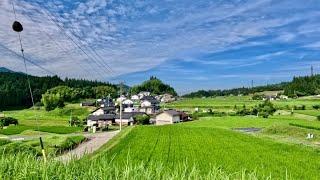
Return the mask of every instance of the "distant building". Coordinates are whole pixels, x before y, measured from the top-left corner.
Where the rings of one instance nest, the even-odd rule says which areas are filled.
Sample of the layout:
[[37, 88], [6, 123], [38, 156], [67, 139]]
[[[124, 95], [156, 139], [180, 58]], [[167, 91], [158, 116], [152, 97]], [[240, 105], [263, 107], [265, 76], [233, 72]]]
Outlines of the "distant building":
[[131, 100], [135, 101], [140, 99], [138, 95], [132, 95], [131, 98]]
[[87, 119], [87, 125], [88, 127], [92, 127], [95, 126], [99, 128], [103, 128], [109, 125], [110, 125], [115, 122], [115, 114], [103, 114], [101, 115], [89, 115]]
[[141, 99], [141, 102], [139, 110], [140, 112], [144, 112], [148, 114], [152, 114], [157, 113], [160, 108], [160, 104], [158, 100], [156, 100], [156, 98], [152, 96], [146, 96]]
[[156, 118], [155, 121], [156, 125], [161, 125], [177, 123], [181, 122], [181, 113], [177, 111], [173, 110], [167, 110], [162, 112], [157, 115], [156, 114]]
[[81, 102], [80, 105], [81, 107], [85, 107], [88, 106], [86, 107], [91, 106], [95, 106], [95, 103], [93, 102]]
[[[134, 123], [134, 117], [137, 115], [142, 115], [146, 113], [138, 112], [123, 112], [122, 115], [122, 125], [133, 125]], [[120, 118], [120, 114], [117, 114], [115, 118], [115, 123], [120, 124], [121, 122]]]
[[140, 99], [141, 99], [146, 96], [150, 96], [151, 94], [152, 93], [145, 91], [143, 91], [138, 94], [139, 98]]

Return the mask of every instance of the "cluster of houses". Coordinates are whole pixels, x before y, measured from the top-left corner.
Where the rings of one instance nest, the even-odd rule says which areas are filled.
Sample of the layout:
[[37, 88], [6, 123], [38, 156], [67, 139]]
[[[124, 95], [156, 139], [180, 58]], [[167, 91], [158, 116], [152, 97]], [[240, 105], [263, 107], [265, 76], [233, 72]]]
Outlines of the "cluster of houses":
[[97, 106], [97, 109], [92, 112], [87, 118], [87, 125], [89, 129], [93, 128], [95, 129], [99, 128], [100, 129], [107, 128], [108, 126], [114, 124], [131, 125], [135, 124], [134, 117], [138, 115], [149, 115], [151, 118], [150, 123], [158, 125], [169, 124], [177, 123], [182, 121], [186, 121], [190, 119], [186, 113], [181, 111], [171, 110], [160, 110], [160, 102], [170, 102], [176, 100], [172, 95], [168, 94], [161, 95], [157, 96], [152, 96], [150, 92], [141, 92], [138, 94], [130, 96], [132, 97], [127, 97], [123, 95], [116, 99], [115, 101], [109, 97], [99, 99], [94, 103], [84, 102], [79, 105], [84, 106]]

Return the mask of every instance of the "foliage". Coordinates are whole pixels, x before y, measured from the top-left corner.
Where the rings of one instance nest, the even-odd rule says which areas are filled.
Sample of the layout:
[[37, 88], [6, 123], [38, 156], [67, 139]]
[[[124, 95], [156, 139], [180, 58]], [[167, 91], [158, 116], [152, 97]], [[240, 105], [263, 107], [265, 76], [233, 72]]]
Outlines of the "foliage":
[[320, 105], [318, 104], [314, 105], [313, 104], [312, 108], [318, 110], [320, 109]]
[[73, 115], [69, 121], [70, 126], [81, 127], [83, 126], [83, 121], [78, 118], [80, 117], [74, 116]]
[[145, 114], [141, 115], [138, 115], [134, 116], [134, 120], [138, 123], [136, 124], [143, 124], [141, 125], [149, 124], [150, 116]]
[[58, 107], [61, 108], [65, 106], [63, 98], [60, 94], [54, 94], [46, 93], [42, 95], [42, 97], [41, 101], [44, 105], [46, 111], [50, 111], [53, 110]]
[[252, 100], [263, 100], [264, 96], [265, 95], [255, 94], [252, 96]]
[[[0, 72], [0, 110], [6, 110], [11, 108], [24, 107], [28, 107], [32, 106], [31, 99], [27, 83], [26, 75], [22, 73], [4, 72]], [[31, 83], [31, 87], [33, 91], [34, 99], [35, 102], [39, 102], [41, 99], [43, 94], [48, 90], [57, 86], [67, 86], [71, 88], [75, 88], [79, 90], [80, 96], [85, 98], [89, 97], [96, 98], [93, 96], [92, 87], [103, 86], [111, 86], [115, 88], [117, 87], [109, 83], [94, 81], [84, 80], [70, 79], [66, 78], [64, 81], [57, 76], [53, 76], [39, 77], [29, 75], [29, 78]]]
[[197, 98], [206, 97], [227, 96], [232, 95], [234, 96], [239, 95], [247, 95], [252, 94], [258, 92], [269, 91], [273, 91], [282, 90], [286, 87], [288, 83], [286, 82], [282, 82], [282, 83], [270, 85], [262, 86], [257, 86], [252, 88], [246, 87], [230, 89], [222, 90], [212, 90], [204, 91], [206, 90], [201, 90], [184, 95], [183, 97], [192, 98], [199, 97]]
[[137, 94], [142, 91], [148, 91], [155, 95], [165, 94], [166, 93], [176, 96], [177, 94], [174, 89], [170, 86], [166, 84], [165, 84], [159, 79], [155, 77], [151, 76], [149, 80], [145, 81], [140, 85], [133, 86], [131, 89], [131, 94]]
[[60, 154], [64, 152], [65, 151], [73, 149], [87, 139], [83, 136], [70, 136], [72, 137], [67, 137], [61, 144], [57, 145], [55, 145], [56, 151], [56, 153]]
[[115, 87], [111, 86], [96, 86], [98, 87], [94, 87], [93, 90], [95, 94], [96, 98], [108, 97], [109, 95], [113, 98], [115, 98], [117, 95], [117, 89]]
[[111, 161], [107, 156], [104, 156], [99, 159], [92, 160], [88, 159], [77, 161], [73, 161], [67, 164], [61, 163], [55, 160], [49, 160], [48, 164], [41, 160], [37, 160], [35, 156], [20, 153], [11, 156], [7, 156], [3, 154], [0, 155], [0, 179], [54, 179], [61, 180], [88, 179], [114, 179], [123, 180], [127, 179], [134, 180], [143, 180], [152, 179], [156, 180], [173, 179], [171, 180], [180, 179], [240, 179], [246, 179], [250, 180], [257, 179], [255, 172], [251, 172], [241, 169], [240, 171], [231, 173], [223, 170], [219, 166], [209, 165], [210, 171], [203, 173], [200, 167], [186, 161], [178, 163], [169, 170], [166, 169], [164, 164], [154, 161], [138, 163], [132, 163], [132, 158], [128, 157], [128, 163], [124, 165]]
[[290, 97], [294, 97], [298, 96], [298, 97], [302, 96], [315, 95], [320, 94], [320, 75], [315, 75], [313, 76], [308, 76], [298, 77], [294, 77], [292, 82], [287, 85], [284, 90], [284, 94], [288, 95]]
[[10, 124], [17, 125], [18, 125], [18, 120], [14, 118], [10, 117], [0, 117], [0, 127], [7, 126], [12, 125]]
[[306, 108], [306, 106], [304, 105], [294, 105], [293, 108], [295, 110], [305, 110]]

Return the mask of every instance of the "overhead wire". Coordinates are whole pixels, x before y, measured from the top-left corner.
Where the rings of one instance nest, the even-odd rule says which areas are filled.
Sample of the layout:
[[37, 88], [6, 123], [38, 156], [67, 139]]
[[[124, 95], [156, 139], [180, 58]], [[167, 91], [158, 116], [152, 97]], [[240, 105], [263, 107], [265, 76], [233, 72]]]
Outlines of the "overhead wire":
[[[27, 80], [28, 87], [31, 98], [33, 109], [36, 110], [35, 107], [35, 105], [33, 93], [31, 86], [30, 78], [29, 77], [27, 65], [25, 56], [23, 46], [22, 40], [20, 32], [23, 30], [22, 25], [18, 22], [17, 21], [17, 17], [14, 3], [15, 2], [11, 1], [12, 5], [12, 7], [15, 19], [15, 23], [18, 23], [21, 27], [22, 28], [18, 30], [14, 29], [18, 34], [19, 41], [20, 47], [21, 52], [24, 64], [25, 71]], [[38, 113], [36, 113], [36, 124], [38, 132], [40, 143], [43, 155], [44, 160], [46, 163], [46, 157], [44, 148], [43, 143], [40, 132], [39, 122], [38, 117]]]

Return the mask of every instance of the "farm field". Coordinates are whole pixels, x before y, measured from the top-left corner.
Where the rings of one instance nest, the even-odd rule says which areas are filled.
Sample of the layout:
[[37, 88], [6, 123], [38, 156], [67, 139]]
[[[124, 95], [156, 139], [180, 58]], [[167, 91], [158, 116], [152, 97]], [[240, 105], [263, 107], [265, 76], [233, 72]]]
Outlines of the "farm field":
[[4, 112], [6, 116], [15, 118], [19, 120], [19, 124], [21, 125], [32, 126], [36, 126], [36, 118], [38, 118], [39, 124], [41, 126], [68, 126], [68, 121], [70, 117], [71, 114], [80, 118], [81, 119], [88, 117], [86, 116], [95, 108], [89, 107], [91, 108], [85, 107], [80, 107], [79, 104], [67, 104], [64, 108], [60, 109], [60, 108], [48, 112], [43, 109], [43, 106], [41, 109], [37, 110], [31, 109], [33, 108], [28, 109], [12, 111], [6, 111]]
[[[187, 161], [190, 164], [194, 164], [200, 168], [203, 174], [209, 171], [211, 165], [220, 167], [225, 171], [230, 173], [234, 172], [238, 172], [244, 169], [250, 172], [256, 171], [258, 177], [260, 178], [269, 176], [282, 179], [286, 178], [286, 170], [290, 178], [299, 179], [315, 179], [319, 178], [318, 169], [320, 166], [320, 156], [319, 151], [309, 148], [297, 145], [275, 142], [269, 139], [256, 137], [226, 129], [212, 127], [200, 127], [197, 123], [203, 124], [202, 120], [190, 123], [169, 126], [155, 127], [138, 127], [133, 130], [116, 146], [104, 154], [99, 155], [114, 157], [113, 161], [122, 164], [126, 164], [128, 157], [132, 162], [139, 163], [142, 161], [146, 163], [157, 162], [163, 163], [167, 171], [181, 162]], [[210, 121], [213, 125], [215, 121]], [[303, 170], [301, 167], [307, 167]]]
[[[228, 96], [226, 97], [204, 98], [187, 98], [167, 104], [164, 106], [167, 108], [175, 108], [189, 110], [194, 110], [194, 108], [206, 109], [211, 108], [215, 110], [230, 110], [234, 108], [235, 106], [240, 107], [244, 105], [247, 107], [252, 107], [264, 101], [260, 100], [253, 100], [252, 101], [251, 96]], [[307, 99], [303, 98], [298, 98], [300, 99], [277, 100], [271, 102], [278, 108], [291, 110], [292, 107], [301, 105], [305, 105], [307, 110], [312, 110], [312, 105], [320, 104], [320, 99], [316, 98], [309, 98]]]

